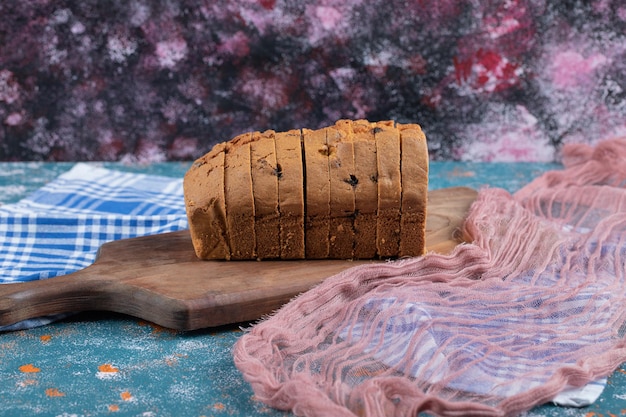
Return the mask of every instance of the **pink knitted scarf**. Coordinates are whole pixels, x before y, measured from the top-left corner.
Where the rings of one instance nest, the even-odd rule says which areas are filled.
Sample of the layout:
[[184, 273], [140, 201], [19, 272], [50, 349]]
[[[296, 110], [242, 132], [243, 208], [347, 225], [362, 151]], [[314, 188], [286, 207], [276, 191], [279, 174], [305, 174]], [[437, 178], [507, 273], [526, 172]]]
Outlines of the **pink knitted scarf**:
[[254, 326], [240, 338], [234, 349], [234, 361], [260, 400], [275, 408], [288, 409], [302, 416], [409, 416], [424, 411], [443, 416], [474, 415], [496, 416], [516, 414], [552, 399], [561, 391], [606, 376], [626, 360], [626, 139], [601, 142], [594, 148], [579, 144], [564, 147], [564, 170], [546, 173], [512, 196], [500, 188], [483, 188], [468, 217], [464, 231], [471, 243], [459, 245], [449, 256], [432, 253], [418, 258], [352, 268], [327, 280], [290, 302], [271, 317]]

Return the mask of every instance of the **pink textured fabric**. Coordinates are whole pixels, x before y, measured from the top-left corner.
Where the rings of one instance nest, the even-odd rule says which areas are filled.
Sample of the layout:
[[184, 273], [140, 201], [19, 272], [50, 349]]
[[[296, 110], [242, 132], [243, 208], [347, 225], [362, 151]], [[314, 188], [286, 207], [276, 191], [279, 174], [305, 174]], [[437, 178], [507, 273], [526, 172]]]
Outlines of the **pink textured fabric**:
[[595, 149], [573, 144], [564, 149], [565, 169], [541, 176], [513, 196], [500, 188], [483, 188], [468, 217], [464, 230], [472, 243], [459, 245], [451, 255], [428, 254], [423, 257], [352, 268], [327, 280], [284, 306], [274, 315], [254, 326], [240, 338], [234, 349], [234, 361], [261, 401], [271, 406], [305, 416], [408, 416], [424, 411], [443, 416], [474, 415], [496, 416], [516, 414], [552, 399], [560, 391], [606, 376], [626, 360], [626, 140], [620, 139], [600, 143]]

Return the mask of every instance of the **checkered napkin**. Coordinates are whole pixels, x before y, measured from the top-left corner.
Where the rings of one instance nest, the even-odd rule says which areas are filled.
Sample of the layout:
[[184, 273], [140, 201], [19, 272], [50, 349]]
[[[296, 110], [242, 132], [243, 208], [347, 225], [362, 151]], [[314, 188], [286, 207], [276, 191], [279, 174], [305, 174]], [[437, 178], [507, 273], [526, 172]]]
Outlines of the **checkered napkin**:
[[[0, 206], [0, 283], [10, 283], [44, 279], [67, 274], [85, 268], [94, 262], [98, 248], [104, 243], [115, 240], [178, 230], [187, 228], [182, 185], [182, 179], [115, 171], [79, 162], [69, 171], [17, 203]], [[43, 318], [20, 323], [10, 328], [23, 328], [48, 323], [53, 318]], [[9, 329], [0, 327], [0, 331]]]

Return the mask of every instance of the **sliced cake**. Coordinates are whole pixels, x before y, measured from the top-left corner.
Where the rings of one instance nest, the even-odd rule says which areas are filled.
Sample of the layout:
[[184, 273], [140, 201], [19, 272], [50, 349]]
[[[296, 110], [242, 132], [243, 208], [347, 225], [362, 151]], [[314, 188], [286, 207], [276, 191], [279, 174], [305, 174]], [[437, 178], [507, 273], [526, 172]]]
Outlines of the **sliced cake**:
[[354, 258], [365, 259], [373, 258], [377, 255], [376, 239], [378, 199], [376, 144], [374, 134], [375, 124], [365, 120], [358, 120], [353, 123], [354, 137], [355, 188], [355, 202], [356, 212], [354, 218], [354, 227], [355, 237]]
[[252, 140], [250, 144], [250, 157], [255, 215], [255, 221], [256, 255], [258, 260], [280, 258], [281, 249], [280, 236], [278, 185], [278, 175], [275, 142], [275, 133], [272, 129], [262, 133], [258, 132], [252, 132]]
[[401, 200], [400, 145], [400, 132], [396, 129], [393, 121], [385, 121], [377, 122], [374, 129], [376, 142], [378, 178], [377, 182], [378, 194], [377, 239], [377, 252], [380, 257], [395, 257], [399, 254]]
[[246, 133], [215, 147], [192, 165], [183, 182], [190, 232], [196, 255], [202, 259], [367, 259], [418, 256], [424, 253], [428, 176], [428, 154], [425, 136], [418, 124], [396, 124], [392, 121], [340, 120], [332, 126], [316, 130], [304, 129], [278, 133], [273, 131]]
[[330, 197], [330, 222], [329, 245], [329, 258], [348, 259], [353, 258], [355, 198], [354, 189], [356, 185], [356, 178], [354, 174], [354, 160], [353, 135], [351, 122], [346, 120], [340, 120], [333, 126], [327, 128], [327, 143], [329, 151]]
[[192, 243], [197, 256], [201, 259], [230, 259], [230, 248], [227, 233], [224, 188], [224, 179], [225, 143], [219, 143], [213, 147], [211, 151], [195, 161], [185, 175], [183, 183], [186, 209]]
[[252, 138], [251, 132], [239, 136], [228, 142], [225, 151], [224, 176], [226, 216], [231, 255], [231, 259], [252, 259], [256, 257], [255, 248], [256, 243], [254, 222], [255, 218], [250, 156], [250, 142]]
[[275, 140], [277, 165], [278, 191], [280, 218], [280, 225], [281, 259], [305, 259], [304, 215], [304, 181], [302, 151], [301, 133], [299, 129], [286, 132], [276, 133]]
[[302, 129], [306, 176], [305, 180], [306, 200], [305, 227], [305, 241], [306, 259], [321, 259], [328, 258], [329, 252], [330, 199], [330, 179], [328, 159], [328, 147], [326, 141], [326, 129], [313, 130], [307, 129]]
[[428, 181], [428, 170], [429, 164], [426, 138], [419, 125], [415, 124], [397, 124], [400, 133], [401, 147], [401, 170], [402, 184], [400, 241], [398, 257], [412, 256], [418, 256], [424, 254]]

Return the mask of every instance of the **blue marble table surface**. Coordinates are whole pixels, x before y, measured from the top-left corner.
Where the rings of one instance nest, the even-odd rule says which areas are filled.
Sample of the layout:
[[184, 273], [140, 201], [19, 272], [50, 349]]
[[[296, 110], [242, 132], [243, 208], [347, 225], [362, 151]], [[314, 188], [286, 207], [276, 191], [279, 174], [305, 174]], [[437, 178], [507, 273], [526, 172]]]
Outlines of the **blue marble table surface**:
[[[103, 415], [138, 416], [288, 416], [292, 414], [269, 408], [255, 399], [253, 392], [232, 363], [231, 348], [242, 333], [239, 324], [191, 332], [176, 332], [130, 317], [107, 313], [86, 313], [46, 326], [23, 331], [0, 333], [0, 416], [98, 416]], [[429, 185], [433, 189], [461, 185], [479, 188], [485, 185], [500, 187], [513, 192], [546, 170], [559, 169], [559, 165], [536, 163], [484, 163], [432, 162]], [[72, 167], [72, 163], [0, 163], [0, 203], [5, 204], [17, 201]], [[626, 363], [609, 377], [607, 386], [598, 402], [583, 408], [565, 408], [547, 404], [525, 413], [525, 417], [556, 416], [626, 416]], [[103, 163], [105, 167], [128, 171], [182, 177], [191, 163], [160, 163], [142, 166], [128, 166], [117, 163]]]

